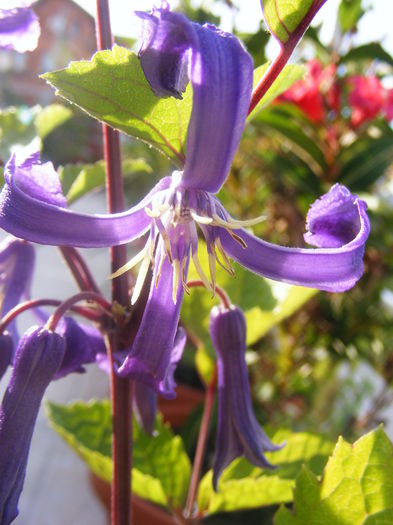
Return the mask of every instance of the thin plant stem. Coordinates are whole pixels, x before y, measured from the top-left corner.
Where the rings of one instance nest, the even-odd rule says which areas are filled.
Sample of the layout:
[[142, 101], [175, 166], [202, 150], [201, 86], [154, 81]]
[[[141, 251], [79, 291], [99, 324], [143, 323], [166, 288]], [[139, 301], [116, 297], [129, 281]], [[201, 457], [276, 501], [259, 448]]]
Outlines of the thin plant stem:
[[266, 93], [276, 79], [287, 63], [292, 53], [293, 49], [289, 49], [286, 47], [282, 47], [278, 55], [275, 59], [271, 64], [265, 74], [260, 81], [253, 91], [248, 112], [249, 115], [254, 109]]
[[111, 304], [107, 302], [105, 298], [99, 294], [92, 292], [81, 292], [69, 298], [60, 304], [56, 310], [53, 315], [51, 315], [46, 325], [48, 330], [54, 331], [58, 323], [68, 310], [72, 307], [77, 303], [83, 301], [91, 301], [96, 303], [103, 307], [104, 310], [111, 311]]
[[[225, 290], [220, 287], [216, 284], [215, 291], [219, 297], [220, 301], [225, 308], [230, 308], [231, 304], [230, 298], [229, 297]], [[206, 287], [202, 280], [192, 280], [187, 282], [187, 286], [188, 288], [199, 287], [206, 289]]]
[[204, 409], [200, 428], [194, 462], [189, 489], [184, 514], [186, 518], [190, 518], [194, 512], [194, 508], [201, 472], [207, 442], [210, 423], [215, 400], [217, 380], [217, 368], [215, 367], [212, 378], [206, 389]]
[[293, 51], [307, 29], [315, 15], [327, 0], [314, 0], [308, 11], [304, 17], [293, 32], [289, 32], [287, 28], [285, 28], [288, 34], [288, 39], [285, 43], [281, 43], [280, 51], [278, 55], [272, 63], [258, 84], [253, 90], [248, 113], [249, 115], [266, 93], [285, 66], [291, 56]]
[[84, 259], [77, 249], [73, 247], [60, 246], [59, 249], [77, 284], [82, 291], [93, 291], [99, 294], [100, 290]]
[[[52, 306], [57, 307], [61, 305], [62, 301], [54, 299], [41, 298], [43, 299], [36, 299], [30, 300], [20, 303], [12, 309], [1, 319], [0, 326], [0, 334], [3, 333], [7, 326], [19, 315], [31, 309], [38, 308], [44, 306]], [[102, 314], [92, 309], [73, 305], [69, 309], [73, 312], [86, 318], [92, 321], [98, 322], [102, 319]]]
[[[127, 379], [118, 377], [115, 373], [114, 362], [114, 355], [120, 348], [117, 334], [113, 332], [108, 339], [109, 343], [109, 355], [111, 366], [111, 385], [112, 419], [113, 428], [112, 435], [113, 478], [112, 483], [111, 508], [111, 525], [131, 525], [131, 480], [132, 458], [132, 413], [133, 383]], [[106, 165], [106, 177], [107, 205], [109, 213], [120, 212], [124, 210], [124, 199], [119, 136], [118, 132], [103, 123], [104, 156]], [[98, 50], [111, 49], [113, 42], [110, 21], [108, 0], [97, 0], [97, 20], [96, 25]], [[112, 280], [112, 300], [126, 308], [129, 301], [127, 274]], [[111, 274], [126, 263], [127, 255], [125, 246], [118, 246], [110, 249], [111, 263]]]

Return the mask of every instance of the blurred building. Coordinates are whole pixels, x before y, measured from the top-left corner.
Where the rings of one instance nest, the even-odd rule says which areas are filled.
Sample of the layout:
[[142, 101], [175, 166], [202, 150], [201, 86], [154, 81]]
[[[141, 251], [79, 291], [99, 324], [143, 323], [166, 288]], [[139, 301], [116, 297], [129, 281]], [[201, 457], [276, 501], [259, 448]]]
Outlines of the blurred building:
[[55, 100], [54, 90], [46, 85], [45, 81], [39, 78], [40, 74], [65, 67], [73, 60], [89, 59], [96, 49], [94, 18], [71, 0], [38, 0], [33, 6], [34, 10], [39, 18], [41, 26], [41, 34], [38, 47], [34, 52], [21, 54], [7, 50], [0, 50], [0, 108], [13, 104], [44, 105]]

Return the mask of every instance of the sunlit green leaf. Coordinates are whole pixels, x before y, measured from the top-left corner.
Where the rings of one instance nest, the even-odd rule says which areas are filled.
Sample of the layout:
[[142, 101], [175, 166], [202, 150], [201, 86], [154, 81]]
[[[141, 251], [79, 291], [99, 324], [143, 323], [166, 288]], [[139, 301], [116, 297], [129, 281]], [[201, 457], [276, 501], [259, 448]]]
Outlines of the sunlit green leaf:
[[186, 134], [192, 107], [192, 90], [190, 84], [182, 100], [172, 98], [159, 98], [154, 95], [144, 75], [137, 57], [133, 52], [125, 48], [115, 45], [113, 49], [97, 52], [90, 61], [71, 62], [67, 68], [42, 75], [55, 88], [57, 93], [99, 120], [105, 122], [113, 127], [150, 144], [172, 159], [180, 167], [184, 162]]
[[[171, 430], [157, 418], [154, 436], [146, 435], [135, 422], [134, 427], [133, 467], [132, 480], [133, 492], [139, 496], [161, 505], [180, 509], [184, 504], [188, 487], [191, 469], [190, 462], [184, 450], [183, 444], [179, 436], [174, 436]], [[56, 431], [87, 464], [92, 472], [110, 483], [112, 476], [111, 441], [112, 419], [109, 401], [93, 401], [88, 404], [80, 402], [67, 406], [49, 403], [48, 408], [50, 423]]]
[[[105, 185], [105, 165], [104, 161], [99, 161], [93, 164], [85, 164], [67, 165], [58, 169], [59, 175], [62, 182], [62, 186], [69, 205], [70, 204], [88, 193]], [[122, 172], [124, 177], [140, 172], [151, 173], [151, 168], [144, 159], [128, 159], [122, 163]]]
[[295, 480], [304, 463], [317, 475], [321, 473], [329, 455], [333, 449], [333, 443], [320, 435], [309, 433], [295, 433], [285, 430], [280, 430], [271, 439], [276, 443], [287, 442], [282, 450], [265, 454], [269, 461], [279, 467], [275, 470], [264, 470], [250, 464], [244, 459], [235, 460], [223, 473], [218, 484], [218, 493], [212, 489], [212, 471], [208, 472], [201, 481], [198, 494], [198, 506], [201, 513], [211, 513], [259, 507], [292, 501]]
[[342, 0], [338, 10], [338, 20], [342, 31], [344, 32], [351, 31], [355, 27], [359, 20], [365, 12], [362, 8], [362, 0]]
[[72, 113], [71, 109], [64, 106], [60, 104], [51, 104], [42, 109], [38, 114], [35, 120], [36, 127], [38, 136], [43, 139], [48, 135], [55, 129], [60, 126], [72, 117]]
[[[286, 65], [272, 85], [258, 103], [249, 116], [248, 119], [252, 119], [259, 111], [269, 105], [274, 99], [291, 87], [292, 84], [303, 77], [305, 69], [302, 65], [294, 65]], [[267, 63], [257, 67], [254, 71], [253, 85], [256, 86], [268, 69], [269, 64]]]
[[313, 3], [313, 0], [261, 0], [261, 4], [266, 22], [272, 34], [277, 37], [280, 41], [284, 43], [289, 39], [290, 35], [294, 32], [308, 12]]
[[23, 109], [15, 107], [10, 107], [0, 111], [0, 160], [7, 161], [14, 146], [19, 145], [25, 146], [29, 144], [37, 135], [36, 129], [34, 123], [34, 118], [40, 110], [40, 106], [35, 106], [34, 108], [28, 109]]
[[332, 456], [325, 467], [321, 481], [307, 467], [303, 468], [296, 481], [294, 504], [294, 511], [281, 507], [275, 517], [275, 525], [344, 525], [387, 525], [393, 522], [393, 479], [391, 474], [393, 467], [393, 447], [383, 430], [379, 428], [362, 437], [352, 445], [340, 437]]

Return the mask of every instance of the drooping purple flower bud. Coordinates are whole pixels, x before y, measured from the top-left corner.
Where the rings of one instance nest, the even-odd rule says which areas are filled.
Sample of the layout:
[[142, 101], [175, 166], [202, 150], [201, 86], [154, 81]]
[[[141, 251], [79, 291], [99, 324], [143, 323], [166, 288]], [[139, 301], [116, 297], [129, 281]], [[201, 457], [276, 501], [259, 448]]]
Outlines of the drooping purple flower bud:
[[13, 354], [14, 344], [12, 337], [8, 332], [4, 332], [6, 333], [0, 334], [0, 379], [2, 378], [8, 367], [11, 363]]
[[217, 354], [218, 378], [218, 424], [216, 444], [216, 454], [213, 467], [213, 485], [216, 490], [218, 481], [223, 470], [237, 457], [244, 456], [254, 465], [265, 468], [274, 468], [265, 458], [264, 453], [278, 450], [283, 447], [272, 443], [262, 429], [253, 412], [247, 367], [245, 359], [246, 345], [246, 325], [244, 315], [238, 307], [232, 305], [229, 309], [223, 306], [217, 306], [212, 309], [210, 317], [210, 335]]
[[15, 354], [13, 371], [0, 410], [0, 523], [6, 525], [12, 522], [18, 514], [18, 502], [23, 486], [29, 449], [36, 419], [45, 390], [53, 378], [63, 359], [65, 348], [64, 340], [61, 336], [42, 327], [31, 327], [21, 339]]
[[33, 51], [37, 46], [40, 33], [40, 25], [37, 17], [34, 12], [30, 7], [32, 2], [24, 0], [2, 0], [0, 10], [0, 48], [11, 49], [22, 53], [26, 51]]
[[[0, 313], [2, 317], [19, 303], [20, 299], [24, 296], [28, 295], [32, 276], [34, 271], [35, 255], [33, 246], [29, 243], [10, 236], [0, 243]], [[18, 339], [15, 322], [12, 322], [7, 329], [10, 333], [16, 347]]]
[[60, 367], [54, 377], [54, 379], [59, 379], [73, 372], [82, 373], [86, 371], [84, 365], [95, 362], [97, 354], [104, 354], [106, 351], [104, 340], [99, 331], [95, 328], [78, 323], [72, 317], [65, 317], [57, 324], [56, 332], [64, 338], [65, 342], [65, 353]]

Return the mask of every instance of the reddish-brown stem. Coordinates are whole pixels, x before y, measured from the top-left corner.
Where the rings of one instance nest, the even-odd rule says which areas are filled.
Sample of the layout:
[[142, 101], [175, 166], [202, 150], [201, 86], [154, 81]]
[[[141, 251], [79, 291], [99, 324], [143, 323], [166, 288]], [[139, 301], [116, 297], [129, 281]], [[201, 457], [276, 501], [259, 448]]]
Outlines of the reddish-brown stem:
[[248, 112], [250, 114], [269, 89], [284, 67], [287, 63], [292, 53], [293, 48], [289, 49], [282, 47], [279, 54], [271, 64], [267, 71], [253, 91]]
[[[112, 445], [113, 471], [111, 506], [111, 525], [129, 525], [131, 521], [131, 480], [132, 458], [132, 407], [133, 385], [131, 381], [117, 376], [112, 365], [111, 368], [111, 388], [113, 435]], [[109, 213], [124, 211], [123, 183], [121, 169], [120, 142], [118, 132], [103, 123], [104, 154], [106, 165], [106, 178], [107, 204]], [[98, 50], [111, 48], [113, 41], [111, 30], [108, 0], [97, 0], [97, 21], [96, 25]], [[127, 274], [112, 280], [112, 300], [126, 307], [129, 300]], [[111, 248], [111, 274], [126, 263], [127, 257], [125, 245]], [[118, 338], [116, 334], [112, 334], [109, 338], [109, 352], [111, 364], [113, 365], [113, 356], [119, 349]]]
[[111, 305], [106, 300], [103, 296], [94, 292], [80, 292], [62, 302], [48, 320], [46, 324], [48, 330], [54, 331], [57, 325], [60, 320], [66, 313], [70, 309], [77, 303], [83, 301], [91, 301], [96, 303], [102, 307], [105, 310], [109, 312], [111, 311]]
[[189, 489], [184, 514], [186, 518], [190, 518], [194, 512], [194, 507], [204, 457], [211, 417], [214, 405], [217, 381], [217, 368], [215, 368], [212, 379], [207, 387], [205, 394], [205, 401], [201, 424], [198, 439]]
[[70, 247], [60, 246], [59, 248], [62, 254], [64, 259], [68, 266], [77, 284], [82, 291], [93, 291], [97, 293], [100, 292], [99, 288], [94, 279], [83, 257], [76, 248]]
[[[57, 307], [61, 305], [63, 301], [52, 299], [36, 299], [27, 301], [20, 303], [8, 312], [2, 319], [0, 325], [0, 333], [3, 333], [9, 323], [13, 321], [16, 317], [24, 312], [34, 308], [38, 308], [44, 306], [52, 306]], [[78, 306], [71, 306], [70, 310], [75, 313], [95, 322], [99, 322], [103, 314], [92, 309]]]
[[[231, 304], [230, 298], [229, 297], [227, 293], [220, 287], [216, 285], [215, 290], [215, 291], [219, 297], [221, 302], [224, 307], [229, 308], [230, 308]], [[192, 280], [187, 282], [187, 286], [188, 288], [199, 287], [206, 289], [206, 287], [202, 280]]]
[[249, 115], [266, 93], [287, 63], [293, 51], [311, 22], [315, 15], [326, 1], [327, 0], [314, 0], [313, 4], [310, 8], [305, 17], [301, 21], [294, 31], [290, 33], [288, 39], [285, 43], [281, 43], [280, 51], [278, 55], [272, 63], [258, 84], [253, 90], [248, 113]]

